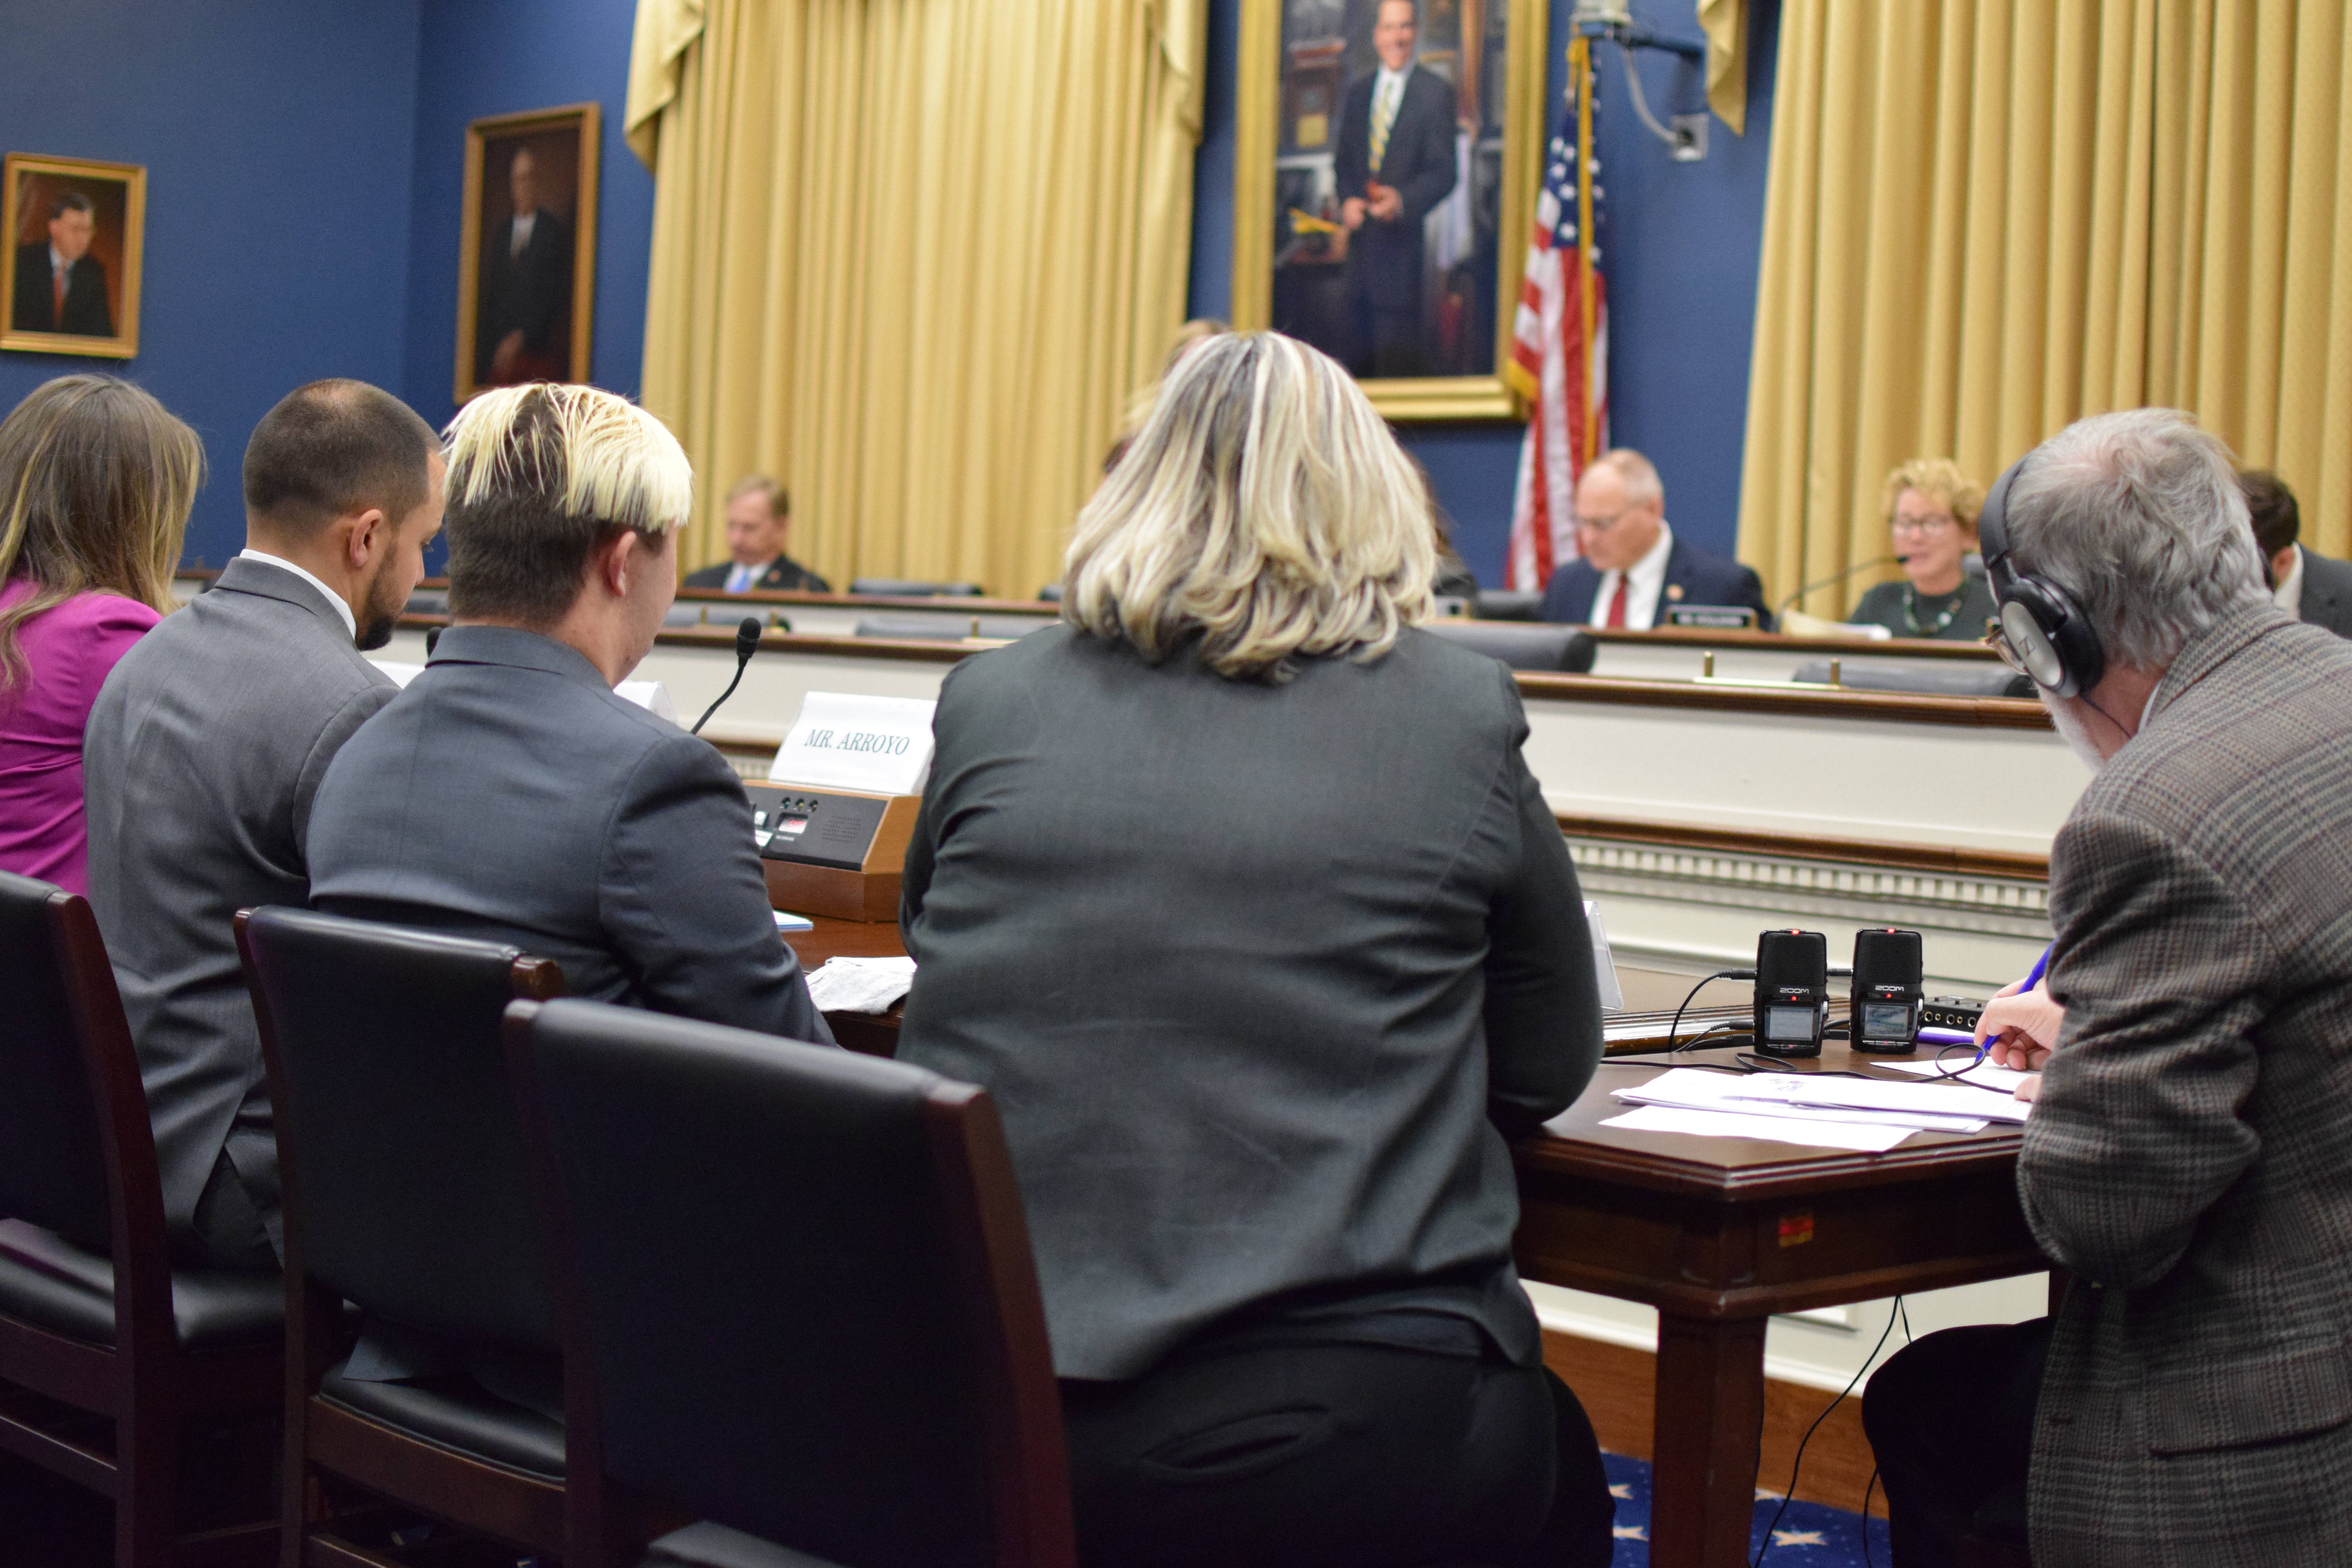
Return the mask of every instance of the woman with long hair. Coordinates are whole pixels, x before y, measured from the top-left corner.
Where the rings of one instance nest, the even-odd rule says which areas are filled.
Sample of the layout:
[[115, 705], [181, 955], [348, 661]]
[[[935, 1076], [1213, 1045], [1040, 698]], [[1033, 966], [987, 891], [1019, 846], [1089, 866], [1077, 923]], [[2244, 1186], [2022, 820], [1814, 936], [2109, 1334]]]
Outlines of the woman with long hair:
[[81, 746], [90, 707], [117, 660], [173, 606], [171, 581], [205, 459], [199, 437], [148, 393], [116, 377], [83, 374], [57, 378], [34, 390], [0, 424], [0, 868], [87, 892]]
[[1228, 333], [1194, 344], [1171, 369], [1133, 444], [1083, 511], [1066, 561], [1064, 624], [960, 664], [941, 689], [932, 775], [904, 870], [904, 932], [919, 963], [899, 1057], [991, 1089], [1000, 1105], [1024, 1199], [1061, 1384], [1082, 1559], [1096, 1568], [1195, 1564], [1396, 1568], [1459, 1561], [1574, 1568], [1610, 1561], [1612, 1505], [1590, 1426], [1570, 1392], [1543, 1369], [1535, 1312], [1511, 1265], [1517, 1202], [1507, 1138], [1528, 1132], [1584, 1089], [1601, 1049], [1594, 966], [1575, 874], [1559, 829], [1519, 752], [1528, 727], [1508, 670], [1427, 632], [1435, 544], [1424, 488], [1347, 373], [1314, 349], [1272, 333]]

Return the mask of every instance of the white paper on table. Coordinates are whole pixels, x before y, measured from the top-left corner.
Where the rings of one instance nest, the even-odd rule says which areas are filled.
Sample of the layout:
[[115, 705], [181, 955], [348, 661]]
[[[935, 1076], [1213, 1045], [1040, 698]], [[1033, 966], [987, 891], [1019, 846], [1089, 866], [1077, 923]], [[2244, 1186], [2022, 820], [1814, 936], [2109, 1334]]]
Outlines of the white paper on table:
[[1798, 1120], [1780, 1116], [1738, 1114], [1723, 1111], [1643, 1105], [1620, 1116], [1605, 1120], [1601, 1125], [1648, 1131], [1677, 1132], [1702, 1136], [1746, 1138], [1882, 1153], [1895, 1147], [1916, 1130], [1906, 1127]]
[[1811, 1108], [1920, 1113], [2018, 1122], [2028, 1120], [2032, 1105], [1966, 1085], [1914, 1083], [1831, 1076], [1827, 1074], [1760, 1075], [1735, 1080], [1738, 1087], [1727, 1098]]
[[1988, 1062], [1965, 1070], [1948, 1069], [1933, 1062], [1890, 1062], [1874, 1063], [1895, 1071], [1939, 1079], [1946, 1078], [1976, 1085], [1981, 1088], [2011, 1093], [2024, 1080], [2040, 1076], [2036, 1073], [2002, 1067]]
[[371, 658], [369, 661], [389, 677], [399, 686], [404, 689], [425, 669], [425, 665]]
[[1764, 1075], [1735, 1075], [1694, 1068], [1674, 1068], [1645, 1082], [1612, 1090], [1616, 1098], [1627, 1102], [1813, 1121], [1879, 1126], [1900, 1125], [1915, 1130], [1965, 1134], [1981, 1131], [1990, 1124], [1984, 1115], [1909, 1110], [1876, 1110], [1839, 1106], [1815, 1106], [1789, 1103], [1778, 1099], [1743, 1096], [1745, 1087]]
[[652, 680], [624, 680], [614, 687], [615, 694], [682, 728], [678, 711], [664, 682]]
[[1624, 1006], [1622, 990], [1601, 913], [1596, 903], [1590, 900], [1582, 901], [1593, 953], [1601, 1011], [1607, 1012], [1622, 1011]]
[[805, 694], [801, 710], [768, 772], [770, 782], [821, 787], [836, 787], [884, 795], [920, 794], [933, 756], [933, 700], [811, 691]]
[[881, 1014], [909, 992], [916, 969], [915, 960], [908, 957], [834, 957], [805, 979], [813, 1001], [820, 1012], [845, 1011]]

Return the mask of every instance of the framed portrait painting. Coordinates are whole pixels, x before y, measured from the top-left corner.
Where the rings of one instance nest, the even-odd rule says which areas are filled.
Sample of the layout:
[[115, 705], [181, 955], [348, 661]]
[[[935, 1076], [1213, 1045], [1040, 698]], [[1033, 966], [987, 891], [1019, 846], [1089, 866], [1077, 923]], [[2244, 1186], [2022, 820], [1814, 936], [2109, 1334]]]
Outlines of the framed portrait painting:
[[1524, 414], [1503, 375], [1528, 239], [1542, 138], [1546, 0], [1244, 0], [1236, 120], [1233, 315], [1237, 327], [1270, 328], [1322, 348], [1351, 369], [1383, 416], [1394, 419], [1494, 418]]
[[467, 127], [454, 398], [461, 405], [486, 388], [536, 381], [584, 382], [588, 374], [593, 321], [600, 109], [594, 102], [478, 120]]
[[0, 163], [0, 225], [8, 237], [0, 258], [9, 313], [0, 327], [0, 349], [130, 359], [137, 353], [146, 172], [143, 166], [10, 153]]

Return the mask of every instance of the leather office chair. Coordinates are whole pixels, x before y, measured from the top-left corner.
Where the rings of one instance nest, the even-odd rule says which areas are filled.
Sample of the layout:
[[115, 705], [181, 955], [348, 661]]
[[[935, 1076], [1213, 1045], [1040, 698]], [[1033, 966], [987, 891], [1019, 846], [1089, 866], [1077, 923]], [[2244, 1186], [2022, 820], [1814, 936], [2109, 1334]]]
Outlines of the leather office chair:
[[852, 581], [848, 593], [856, 596], [900, 597], [983, 596], [983, 591], [980, 584], [965, 582], [945, 582], [876, 577], [860, 577]]
[[1475, 614], [1481, 618], [1489, 620], [1534, 621], [1539, 618], [1543, 595], [1539, 591], [1481, 590], [1476, 600]]
[[1013, 640], [1059, 623], [1037, 616], [905, 615], [862, 616], [856, 625], [853, 635], [863, 637], [954, 641], [969, 637]]
[[347, 1556], [377, 1521], [367, 1508], [341, 1510], [319, 1479], [334, 1477], [394, 1503], [529, 1551], [562, 1552], [566, 1458], [562, 1423], [491, 1394], [463, 1374], [404, 1383], [352, 1379], [342, 1301], [413, 1331], [551, 1363], [560, 1351], [544, 1228], [501, 1052], [499, 1020], [511, 997], [561, 994], [559, 967], [510, 948], [293, 909], [240, 910], [235, 926], [259, 1028], [277, 1129], [284, 1213], [288, 1329], [283, 1519], [289, 1536], [287, 1562], [378, 1561]]
[[1590, 673], [1597, 653], [1597, 642], [1583, 630], [1565, 625], [1441, 619], [1424, 623], [1423, 629], [1499, 660], [1516, 670]]
[[1057, 1392], [1025, 1224], [994, 1106], [982, 1091], [905, 1065], [624, 1008], [575, 1001], [508, 1007], [508, 1047], [548, 1197], [564, 1303], [575, 1517], [572, 1568], [628, 1568], [661, 1524], [696, 1521], [652, 1542], [645, 1563], [667, 1568], [940, 1568], [959, 1564], [1068, 1568], [1076, 1560]]
[[2032, 1568], [2028, 1523], [2027, 1484], [2019, 1481], [1996, 1492], [1979, 1507], [1972, 1517], [1969, 1533], [1955, 1543], [1955, 1556], [1961, 1568]]
[[[208, 1562], [268, 1563], [278, 1548], [278, 1520], [266, 1516], [266, 1467], [252, 1519], [197, 1531], [181, 1511], [183, 1436], [196, 1423], [248, 1422], [265, 1457], [283, 1385], [283, 1285], [276, 1273], [171, 1269], [155, 1151], [142, 1079], [112, 971], [89, 903], [46, 882], [0, 872], [0, 994], [7, 1016], [0, 1034], [0, 1447], [113, 1500], [117, 1568], [147, 1568], [200, 1556]], [[111, 1451], [72, 1421], [52, 1419], [38, 1402], [12, 1397], [21, 1390], [113, 1422]], [[23, 1521], [0, 1529], [1, 1542], [27, 1529]]]
[[[1843, 659], [1840, 671], [1841, 684], [1849, 689], [1966, 697], [2033, 698], [2034, 690], [2032, 680], [2004, 667], [1964, 664], [1933, 668]], [[1824, 684], [1830, 679], [1830, 661], [1823, 658], [1799, 666], [1791, 678], [1794, 681]]]

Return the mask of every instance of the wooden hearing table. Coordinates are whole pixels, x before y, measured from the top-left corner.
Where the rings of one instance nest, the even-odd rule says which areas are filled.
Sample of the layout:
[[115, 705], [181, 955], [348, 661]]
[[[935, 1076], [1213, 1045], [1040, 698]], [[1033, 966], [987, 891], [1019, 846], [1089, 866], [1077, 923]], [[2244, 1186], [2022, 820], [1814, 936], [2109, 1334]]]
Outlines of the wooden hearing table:
[[[1666, 1069], [1658, 1057], [1605, 1059], [1586, 1094], [1543, 1133], [1514, 1147], [1522, 1214], [1514, 1248], [1523, 1278], [1653, 1305], [1659, 1312], [1650, 1560], [1656, 1568], [1728, 1568], [1747, 1563], [1764, 1408], [1764, 1331], [1771, 1315], [2047, 1270], [2014, 1192], [2019, 1133], [1999, 1122], [1977, 1136], [1916, 1133], [1892, 1152], [1874, 1155], [1766, 1142], [1638, 1131], [1600, 1125], [1628, 1108], [1612, 1096]], [[814, 931], [786, 934], [809, 970], [832, 957], [902, 954], [897, 926], [819, 919]], [[828, 1015], [842, 1045], [881, 1056], [896, 1048], [897, 1010], [887, 1016]], [[1915, 1083], [1832, 1040], [1817, 1060], [1787, 1064], [1799, 1071], [1853, 1069]], [[1730, 1064], [1732, 1051], [1694, 1051], [1676, 1065]]]

